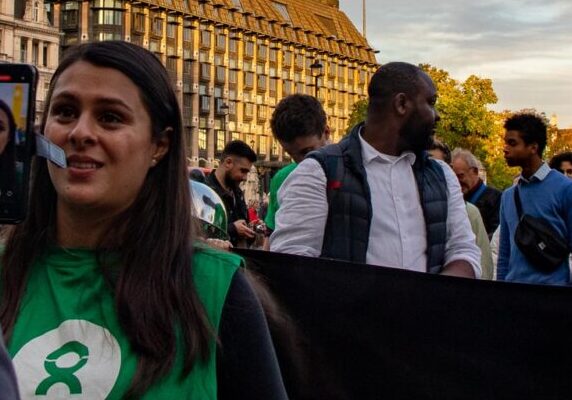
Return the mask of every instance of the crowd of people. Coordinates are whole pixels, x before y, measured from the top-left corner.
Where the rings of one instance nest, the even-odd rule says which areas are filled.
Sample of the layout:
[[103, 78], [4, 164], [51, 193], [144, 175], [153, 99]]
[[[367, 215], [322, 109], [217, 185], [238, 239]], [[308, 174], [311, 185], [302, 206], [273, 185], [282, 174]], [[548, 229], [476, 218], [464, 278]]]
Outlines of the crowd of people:
[[[217, 250], [200, 241], [194, 226], [179, 103], [164, 67], [151, 52], [130, 43], [110, 41], [70, 47], [52, 79], [41, 129], [45, 137], [65, 151], [69, 168], [62, 169], [45, 160], [34, 163], [28, 218], [8, 232], [1, 261], [0, 320], [23, 396], [81, 394], [88, 398], [213, 398], [286, 399], [287, 395], [260, 298], [261, 287], [242, 271], [243, 260], [231, 252]], [[546, 142], [546, 123], [535, 114], [517, 114], [507, 118], [504, 151], [507, 164], [522, 169], [515, 185], [501, 193], [484, 182], [481, 163], [467, 150], [453, 149], [433, 140], [439, 115], [435, 107], [438, 94], [430, 77], [417, 66], [397, 61], [381, 66], [369, 82], [367, 118], [338, 143], [330, 144], [326, 113], [317, 99], [300, 93], [286, 97], [277, 106], [270, 121], [273, 134], [295, 161], [275, 174], [270, 186], [268, 210], [260, 216], [254, 202], [247, 207], [241, 187], [256, 160], [256, 153], [242, 140], [227, 143], [217, 168], [207, 176], [193, 171], [191, 177], [213, 188], [226, 210], [227, 249], [254, 245], [264, 219], [266, 241], [256, 245], [277, 252], [320, 257], [450, 276], [565, 285], [570, 283], [569, 253], [572, 243], [572, 161], [569, 154], [558, 155], [548, 165], [542, 158]], [[523, 213], [545, 221], [566, 244], [568, 254], [549, 269], [531, 259], [515, 238], [521, 219], [515, 197], [518, 188]], [[498, 261], [493, 259], [490, 242], [498, 231]]]
[[[520, 218], [516, 216], [513, 188], [501, 191], [485, 183], [486, 172], [478, 158], [467, 149], [450, 147], [433, 137], [439, 118], [435, 105], [437, 94], [431, 78], [418, 67], [404, 63], [389, 63], [380, 68], [370, 81], [367, 119], [357, 126], [339, 143], [329, 145], [327, 118], [321, 103], [311, 96], [296, 93], [285, 98], [276, 107], [271, 122], [272, 134], [295, 161], [277, 172], [271, 181], [267, 214], [265, 219], [267, 239], [263, 248], [272, 251], [314, 257], [330, 258], [417, 271], [469, 277], [535, 283], [570, 284], [569, 258], [563, 257], [558, 267], [549, 271], [526, 258], [514, 239]], [[504, 151], [507, 164], [522, 169], [513, 186], [522, 188], [524, 213], [541, 218], [556, 230], [551, 233], [572, 247], [571, 181], [572, 173], [572, 152], [555, 155], [549, 163], [542, 161], [548, 127], [542, 117], [533, 113], [520, 113], [507, 118]], [[218, 167], [210, 184], [216, 190], [224, 182], [234, 182], [234, 189], [220, 193], [222, 197], [237, 193], [224, 201], [229, 211], [229, 232], [240, 231], [244, 238], [252, 240], [255, 233], [247, 228], [249, 220], [244, 211], [237, 215], [236, 209], [247, 210], [238, 184], [246, 179], [246, 173], [256, 159], [244, 142], [232, 142], [226, 147], [220, 162], [227, 172], [223, 175]], [[244, 164], [242, 175], [227, 168], [237, 156]], [[241, 153], [231, 150], [240, 144], [245, 150]], [[238, 244], [231, 234], [232, 245]], [[548, 183], [539, 185], [548, 176]]]
[[[315, 257], [323, 257], [419, 271], [481, 278], [533, 283], [569, 284], [568, 260], [563, 258], [559, 267], [549, 272], [531, 264], [513, 240], [520, 218], [515, 217], [514, 194], [512, 188], [503, 192], [485, 183], [486, 172], [481, 162], [468, 150], [456, 147], [452, 152], [447, 145], [434, 138], [435, 125], [440, 120], [434, 105], [438, 94], [429, 76], [417, 67], [406, 63], [389, 63], [380, 68], [372, 78], [369, 88], [369, 105], [366, 121], [356, 126], [340, 143], [327, 146], [329, 135], [326, 115], [320, 102], [311, 96], [296, 94], [284, 98], [275, 109], [271, 122], [272, 134], [295, 161], [277, 172], [271, 181], [266, 226], [265, 250]], [[541, 218], [555, 229], [554, 235], [563, 239], [570, 249], [572, 242], [570, 181], [563, 176], [572, 177], [572, 152], [557, 154], [549, 163], [543, 161], [547, 127], [542, 117], [531, 113], [514, 114], [506, 120], [504, 153], [508, 166], [521, 167], [521, 173], [515, 180], [515, 187], [522, 187], [524, 212]], [[245, 163], [242, 175], [216, 172], [218, 179], [210, 182], [215, 189], [235, 175], [233, 203], [225, 199], [230, 214], [229, 233], [239, 230], [246, 240], [255, 237], [243, 212], [236, 218], [236, 208], [247, 210], [238, 184], [246, 179], [247, 170], [255, 159], [255, 155], [231, 151], [239, 144], [247, 150], [248, 146], [241, 141], [227, 145], [220, 164], [225, 166], [237, 157]], [[550, 174], [549, 184], [539, 185]], [[231, 233], [231, 242], [236, 246], [236, 240]], [[227, 197], [231, 190], [220, 194]]]

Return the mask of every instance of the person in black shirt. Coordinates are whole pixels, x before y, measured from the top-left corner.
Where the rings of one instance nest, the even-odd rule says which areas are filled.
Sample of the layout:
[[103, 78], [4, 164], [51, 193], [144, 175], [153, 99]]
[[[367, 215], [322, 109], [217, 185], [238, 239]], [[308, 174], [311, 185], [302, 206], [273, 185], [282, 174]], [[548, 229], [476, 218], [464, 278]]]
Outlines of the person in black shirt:
[[255, 153], [245, 142], [239, 140], [235, 140], [228, 143], [224, 149], [220, 161], [219, 167], [212, 172], [207, 178], [207, 184], [220, 196], [224, 203], [228, 216], [228, 233], [232, 244], [236, 247], [246, 247], [247, 243], [255, 238], [255, 232], [248, 225], [247, 207], [244, 198], [244, 194], [239, 186], [241, 182], [246, 181], [249, 172], [257, 157]]

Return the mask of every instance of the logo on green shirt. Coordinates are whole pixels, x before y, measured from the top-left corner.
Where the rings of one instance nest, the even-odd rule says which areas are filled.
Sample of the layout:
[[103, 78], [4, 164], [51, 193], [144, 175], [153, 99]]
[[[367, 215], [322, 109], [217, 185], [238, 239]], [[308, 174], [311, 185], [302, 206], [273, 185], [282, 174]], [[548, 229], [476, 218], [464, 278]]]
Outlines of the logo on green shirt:
[[115, 337], [106, 329], [89, 321], [81, 320], [66, 320], [58, 327], [35, 338], [26, 343], [15, 355], [13, 360], [23, 398], [53, 399], [58, 398], [95, 399], [108, 397], [117, 381], [121, 367], [121, 349]]

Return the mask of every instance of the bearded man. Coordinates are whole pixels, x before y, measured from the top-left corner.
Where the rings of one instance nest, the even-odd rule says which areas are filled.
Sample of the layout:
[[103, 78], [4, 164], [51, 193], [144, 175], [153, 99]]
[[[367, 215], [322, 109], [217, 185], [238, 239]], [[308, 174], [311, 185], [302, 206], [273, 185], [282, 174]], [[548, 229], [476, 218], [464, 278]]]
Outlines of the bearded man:
[[219, 166], [206, 178], [206, 182], [221, 198], [225, 204], [228, 220], [228, 232], [231, 244], [235, 247], [247, 247], [248, 243], [253, 241], [255, 237], [255, 232], [249, 227], [248, 222], [247, 208], [244, 198], [244, 194], [239, 185], [246, 181], [253, 164], [257, 159], [256, 153], [244, 142], [239, 140], [235, 140], [228, 143], [223, 150], [220, 160]]
[[309, 154], [289, 176], [278, 193], [280, 208], [276, 217], [276, 228], [270, 239], [270, 247], [272, 251], [318, 257], [325, 257], [389, 267], [467, 277], [480, 277], [480, 252], [475, 243], [457, 178], [448, 165], [428, 157], [427, 151], [433, 140], [435, 125], [439, 119], [435, 106], [437, 95], [432, 79], [417, 66], [401, 62], [393, 62], [380, 67], [373, 76], [368, 88], [369, 104], [365, 123], [358, 124], [340, 143], [327, 146]]

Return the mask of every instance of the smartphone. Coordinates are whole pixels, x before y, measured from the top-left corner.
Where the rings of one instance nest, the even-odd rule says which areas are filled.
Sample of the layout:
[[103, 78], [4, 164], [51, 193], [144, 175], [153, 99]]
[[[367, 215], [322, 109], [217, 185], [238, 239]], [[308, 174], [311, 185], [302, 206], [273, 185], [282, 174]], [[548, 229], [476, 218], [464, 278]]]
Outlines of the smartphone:
[[15, 224], [20, 222], [25, 218], [27, 207], [30, 168], [35, 137], [34, 133], [35, 103], [38, 70], [33, 65], [21, 64], [0, 64], [0, 224]]

